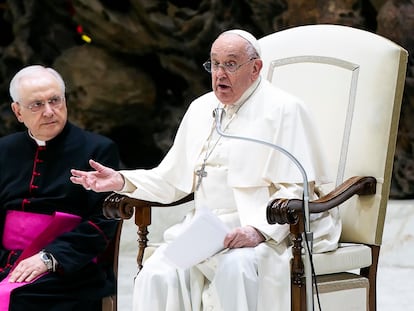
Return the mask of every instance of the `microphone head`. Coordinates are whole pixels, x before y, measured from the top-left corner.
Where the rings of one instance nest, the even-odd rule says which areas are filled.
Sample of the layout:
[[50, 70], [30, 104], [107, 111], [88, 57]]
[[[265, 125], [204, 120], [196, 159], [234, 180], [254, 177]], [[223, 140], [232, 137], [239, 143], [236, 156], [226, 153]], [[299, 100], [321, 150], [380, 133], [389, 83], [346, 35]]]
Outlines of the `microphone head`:
[[222, 108], [215, 108], [213, 111], [213, 116], [215, 119], [217, 123], [221, 123], [222, 119], [223, 118], [225, 114], [225, 110]]

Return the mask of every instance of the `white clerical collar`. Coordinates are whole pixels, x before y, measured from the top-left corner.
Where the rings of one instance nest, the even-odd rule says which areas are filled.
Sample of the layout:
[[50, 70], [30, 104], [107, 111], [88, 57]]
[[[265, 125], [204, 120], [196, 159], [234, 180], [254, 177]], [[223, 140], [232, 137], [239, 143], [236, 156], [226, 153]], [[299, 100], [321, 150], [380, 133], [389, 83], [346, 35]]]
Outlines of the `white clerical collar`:
[[29, 129], [28, 133], [31, 138], [36, 142], [38, 146], [45, 146], [46, 144], [46, 142], [41, 140], [36, 139], [30, 132], [30, 131]]
[[259, 76], [259, 78], [255, 80], [252, 84], [242, 95], [234, 104], [228, 105], [222, 105], [225, 107], [223, 107], [226, 113], [226, 116], [230, 117], [239, 110], [241, 106], [245, 103], [257, 88], [261, 80], [261, 76]]

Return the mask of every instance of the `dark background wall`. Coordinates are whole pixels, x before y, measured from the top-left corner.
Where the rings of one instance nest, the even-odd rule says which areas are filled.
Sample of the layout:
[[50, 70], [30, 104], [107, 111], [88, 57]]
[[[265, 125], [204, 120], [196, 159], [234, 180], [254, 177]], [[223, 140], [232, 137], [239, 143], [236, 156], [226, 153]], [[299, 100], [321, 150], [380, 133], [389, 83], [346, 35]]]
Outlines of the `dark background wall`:
[[[400, 44], [410, 52], [414, 52], [414, 0], [208, 0], [72, 0], [0, 0], [0, 137], [22, 128], [11, 113], [8, 85], [12, 76], [23, 66], [31, 64], [41, 64], [54, 67], [62, 74], [67, 84], [67, 98], [70, 120], [84, 128], [109, 136], [118, 143], [124, 166], [130, 168], [155, 166], [170, 146], [178, 124], [185, 110], [192, 99], [210, 90], [209, 76], [200, 66], [208, 57], [210, 44], [220, 32], [232, 28], [241, 28], [249, 31], [259, 38], [270, 33], [300, 25], [323, 23], [347, 25], [380, 34]], [[413, 126], [413, 60], [410, 56], [396, 152], [391, 194], [393, 198], [414, 198]]]

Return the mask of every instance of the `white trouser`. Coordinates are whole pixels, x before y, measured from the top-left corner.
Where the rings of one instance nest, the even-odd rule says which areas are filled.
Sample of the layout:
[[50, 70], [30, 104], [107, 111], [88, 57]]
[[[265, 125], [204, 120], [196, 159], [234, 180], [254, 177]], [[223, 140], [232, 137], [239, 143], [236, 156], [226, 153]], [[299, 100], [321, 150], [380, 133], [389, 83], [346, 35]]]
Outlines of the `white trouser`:
[[161, 247], [146, 261], [144, 267], [135, 280], [133, 300], [133, 311], [149, 310], [160, 311], [190, 311], [213, 310], [232, 311], [236, 310], [251, 311], [256, 310], [258, 291], [257, 263], [254, 248], [248, 248], [234, 249], [214, 256], [205, 262], [189, 270], [178, 270], [168, 263], [163, 256]]

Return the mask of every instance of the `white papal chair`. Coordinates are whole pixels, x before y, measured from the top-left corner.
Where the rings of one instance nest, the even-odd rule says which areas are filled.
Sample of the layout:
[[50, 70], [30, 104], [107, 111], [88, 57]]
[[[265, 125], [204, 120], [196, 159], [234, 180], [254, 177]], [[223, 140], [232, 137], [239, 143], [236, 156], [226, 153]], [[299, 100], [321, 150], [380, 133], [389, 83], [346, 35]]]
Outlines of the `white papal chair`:
[[[328, 164], [333, 174], [333, 182], [323, 189], [330, 195], [309, 204], [309, 209], [313, 212], [340, 206], [343, 231], [340, 246], [336, 251], [312, 256], [319, 289], [322, 310], [376, 310], [376, 276], [378, 259], [388, 198], [407, 59], [407, 52], [391, 41], [372, 33], [345, 26], [325, 25], [311, 25], [293, 28], [275, 33], [260, 39], [264, 64], [263, 77], [280, 87], [300, 97], [310, 108], [320, 131], [321, 143], [328, 153]], [[306, 310], [305, 279], [302, 246], [303, 219], [301, 210], [303, 203], [299, 200], [287, 200], [282, 198], [269, 203], [267, 214], [269, 223], [290, 223], [294, 243], [292, 266], [292, 310]], [[107, 216], [128, 219], [135, 215], [138, 237], [137, 265], [141, 269], [147, 242], [148, 227], [151, 223], [151, 206], [163, 206], [153, 202], [140, 201], [116, 194], [107, 198], [104, 209]], [[193, 199], [191, 195], [175, 205]]]
[[[314, 272], [317, 276], [322, 310], [376, 310], [376, 275], [390, 186], [399, 117], [406, 71], [407, 53], [403, 48], [387, 39], [372, 33], [345, 26], [331, 25], [311, 25], [293, 28], [275, 33], [260, 39], [264, 64], [263, 74], [274, 84], [300, 97], [310, 107], [321, 135], [320, 143], [328, 153], [328, 165], [331, 170], [333, 183], [325, 187], [325, 193], [332, 192], [327, 196], [309, 204], [309, 210], [317, 212], [339, 206], [342, 223], [340, 246], [336, 251], [313, 255]], [[293, 238], [296, 242], [292, 264], [292, 310], [306, 310], [305, 285], [301, 245], [303, 228], [302, 207], [300, 200], [281, 200], [270, 201], [267, 212], [269, 223], [290, 223]]]

